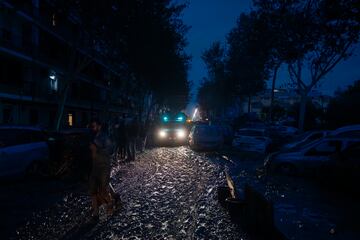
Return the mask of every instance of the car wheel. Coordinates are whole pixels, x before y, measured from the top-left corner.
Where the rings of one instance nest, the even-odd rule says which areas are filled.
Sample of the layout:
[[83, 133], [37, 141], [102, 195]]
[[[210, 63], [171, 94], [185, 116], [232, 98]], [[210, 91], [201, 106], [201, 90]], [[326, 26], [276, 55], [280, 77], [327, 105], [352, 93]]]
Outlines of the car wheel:
[[280, 174], [291, 176], [296, 175], [297, 171], [295, 166], [291, 164], [287, 163], [286, 163], [279, 165], [276, 170], [277, 170], [276, 172]]

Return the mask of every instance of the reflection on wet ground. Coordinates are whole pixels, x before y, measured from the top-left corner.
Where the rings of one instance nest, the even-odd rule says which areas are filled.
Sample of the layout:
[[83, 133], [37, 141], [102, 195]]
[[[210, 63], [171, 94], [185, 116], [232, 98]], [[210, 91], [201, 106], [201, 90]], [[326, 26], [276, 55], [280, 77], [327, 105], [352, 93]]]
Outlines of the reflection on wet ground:
[[311, 180], [287, 177], [259, 175], [257, 169], [262, 163], [263, 156], [254, 154], [246, 154], [229, 151], [210, 153], [194, 152], [186, 147], [152, 148], [140, 155], [137, 161], [125, 164], [119, 164], [114, 167], [112, 175], [112, 183], [121, 196], [123, 203], [122, 209], [112, 216], [106, 216], [104, 211], [99, 222], [80, 231], [81, 227], [87, 224], [90, 217], [90, 200], [84, 185], [72, 185], [57, 182], [41, 183], [21, 183], [10, 186], [0, 186], [0, 211], [9, 218], [1, 218], [1, 236], [11, 233], [13, 239], [250, 239], [238, 226], [231, 223], [228, 213], [218, 205], [217, 197], [217, 187], [225, 185], [224, 170], [228, 171], [239, 188], [243, 187], [246, 182], [274, 203], [275, 217], [276, 224], [285, 235], [292, 239], [360, 239], [360, 206], [357, 198], [345, 193], [340, 194], [330, 186], [325, 187]]
[[[120, 193], [123, 203], [122, 209], [112, 216], [103, 215], [97, 224], [80, 235], [76, 235], [76, 239], [195, 239], [247, 239], [246, 235], [241, 232], [239, 228], [230, 221], [228, 213], [217, 203], [217, 186], [225, 184], [222, 166], [213, 161], [209, 161], [209, 155], [202, 153], [195, 153], [186, 147], [177, 148], [157, 148], [149, 150], [142, 154], [137, 161], [127, 164], [120, 164], [112, 177], [112, 182], [116, 190]], [[24, 224], [17, 228], [16, 238], [25, 239], [58, 239], [73, 231], [77, 226], [85, 223], [89, 217], [89, 198], [84, 190], [79, 190], [65, 195], [62, 200], [44, 210], [36, 211]]]

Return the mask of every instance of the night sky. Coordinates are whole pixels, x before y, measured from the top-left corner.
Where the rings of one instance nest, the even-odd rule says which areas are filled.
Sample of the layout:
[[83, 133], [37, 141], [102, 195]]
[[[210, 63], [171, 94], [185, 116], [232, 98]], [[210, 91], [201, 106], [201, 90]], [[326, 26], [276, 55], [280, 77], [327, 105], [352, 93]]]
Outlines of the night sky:
[[[203, 77], [206, 77], [206, 69], [204, 64], [201, 59], [202, 52], [210, 46], [215, 41], [220, 41], [225, 43], [227, 33], [234, 27], [237, 19], [241, 12], [249, 11], [251, 7], [251, 0], [190, 0], [188, 8], [184, 10], [183, 18], [186, 25], [191, 27], [187, 35], [188, 43], [187, 51], [192, 57], [192, 66], [189, 73], [189, 78], [193, 83], [193, 94], [196, 93], [196, 89]], [[340, 64], [328, 75], [319, 88], [325, 94], [332, 94], [339, 87], [343, 88], [360, 78], [360, 47], [357, 47], [355, 54], [345, 62]], [[286, 66], [285, 66], [279, 75], [278, 86], [285, 82], [288, 78]]]

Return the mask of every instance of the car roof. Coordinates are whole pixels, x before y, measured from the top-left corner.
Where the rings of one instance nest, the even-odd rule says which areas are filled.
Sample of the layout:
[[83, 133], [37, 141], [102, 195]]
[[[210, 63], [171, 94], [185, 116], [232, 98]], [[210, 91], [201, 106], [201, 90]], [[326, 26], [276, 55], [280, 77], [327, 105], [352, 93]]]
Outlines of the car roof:
[[360, 129], [360, 124], [356, 124], [358, 125], [350, 125], [338, 128], [330, 133], [330, 135], [335, 135], [340, 134], [345, 132], [354, 131], [359, 131]]
[[29, 130], [38, 131], [42, 131], [45, 130], [39, 127], [35, 126], [18, 125], [0, 125], [0, 129], [12, 129]]

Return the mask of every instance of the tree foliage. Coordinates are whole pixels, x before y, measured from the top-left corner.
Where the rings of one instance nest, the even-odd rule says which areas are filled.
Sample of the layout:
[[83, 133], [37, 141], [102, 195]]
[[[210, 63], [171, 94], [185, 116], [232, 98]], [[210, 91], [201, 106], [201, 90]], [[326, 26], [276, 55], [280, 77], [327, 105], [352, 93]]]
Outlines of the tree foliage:
[[[287, 1], [277, 0], [271, 1], [259, 0], [255, 0], [254, 4], [258, 12], [269, 21], [269, 24], [275, 33], [279, 33], [281, 41], [286, 48], [274, 46], [275, 52], [282, 53], [278, 55], [288, 64], [289, 72], [292, 80], [302, 98], [300, 106], [299, 124], [299, 128], [303, 130], [304, 124], [307, 97], [308, 93], [340, 62], [344, 60], [352, 54], [354, 45], [359, 41], [360, 22], [359, 19], [360, 5], [358, 0], [342, 0], [338, 1], [324, 0], [319, 1], [307, 0], [293, 0]], [[279, 16], [283, 20], [279, 22]]]
[[99, 59], [112, 68], [113, 72], [117, 72], [117, 82], [123, 82], [115, 85], [120, 89], [112, 89], [119, 92], [127, 99], [131, 99], [140, 113], [144, 108], [144, 101], [147, 96], [152, 96], [153, 104], [166, 105], [182, 109], [187, 103], [189, 92], [188, 71], [190, 57], [183, 51], [186, 45], [185, 34], [188, 28], [182, 21], [180, 14], [187, 5], [181, 4], [175, 4], [170, 0], [156, 0], [152, 1], [140, 0], [105, 0], [100, 2], [93, 0], [70, 0], [64, 1], [56, 0], [52, 2], [57, 9], [56, 16], [60, 19], [69, 19], [77, 26], [77, 30], [71, 36], [71, 54], [67, 54], [69, 58], [69, 69], [61, 96], [58, 119], [61, 119], [68, 92], [75, 75], [84, 70], [95, 59]]
[[330, 101], [326, 115], [326, 121], [329, 129], [334, 129], [345, 125], [356, 124], [360, 124], [360, 115], [353, 112], [357, 110], [355, 109], [360, 109], [360, 80], [357, 80], [353, 85], [349, 86], [345, 91], [338, 92], [337, 96]]

